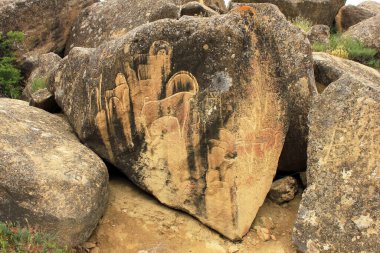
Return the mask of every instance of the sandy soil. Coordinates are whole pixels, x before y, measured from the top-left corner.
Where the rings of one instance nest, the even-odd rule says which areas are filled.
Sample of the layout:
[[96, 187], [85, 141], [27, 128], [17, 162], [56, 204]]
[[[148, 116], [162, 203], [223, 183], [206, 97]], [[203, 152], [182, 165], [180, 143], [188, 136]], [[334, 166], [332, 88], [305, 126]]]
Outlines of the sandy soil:
[[[182, 212], [171, 209], [161, 204], [154, 198], [140, 190], [127, 179], [121, 175], [111, 176], [110, 183], [110, 199], [107, 210], [99, 225], [90, 240], [96, 243], [102, 253], [230, 253], [252, 253], [295, 253], [296, 251], [291, 241], [291, 234], [292, 228], [300, 202], [300, 194], [288, 204], [280, 206], [270, 201], [266, 200], [249, 232], [241, 242], [233, 243], [226, 239], [216, 232], [211, 230], [192, 217]], [[272, 238], [265, 242], [259, 238], [255, 226], [268, 227]], [[267, 223], [272, 219], [273, 223]]]

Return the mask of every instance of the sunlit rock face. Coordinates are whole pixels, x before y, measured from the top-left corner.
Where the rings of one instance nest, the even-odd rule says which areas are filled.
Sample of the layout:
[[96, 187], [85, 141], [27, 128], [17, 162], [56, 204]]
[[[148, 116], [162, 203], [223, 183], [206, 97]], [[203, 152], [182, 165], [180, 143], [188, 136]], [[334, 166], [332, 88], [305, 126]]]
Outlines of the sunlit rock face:
[[230, 239], [239, 239], [248, 231], [257, 212], [270, 188], [288, 128], [290, 115], [298, 115], [289, 105], [296, 99], [306, 101], [314, 89], [310, 48], [305, 36], [287, 22], [284, 16], [274, 6], [263, 4], [252, 7], [239, 7], [226, 15], [207, 18], [184, 17], [178, 20], [163, 20], [139, 27], [120, 39], [109, 42], [95, 49], [74, 48], [51, 78], [51, 90], [80, 138], [84, 143], [120, 169], [135, 183], [158, 198], [162, 203], [189, 213]]

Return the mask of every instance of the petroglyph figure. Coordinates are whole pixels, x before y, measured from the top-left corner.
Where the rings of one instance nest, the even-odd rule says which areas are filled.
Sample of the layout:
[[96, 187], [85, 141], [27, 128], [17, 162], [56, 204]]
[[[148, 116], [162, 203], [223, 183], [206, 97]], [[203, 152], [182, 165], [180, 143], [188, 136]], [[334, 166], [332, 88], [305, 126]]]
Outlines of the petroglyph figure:
[[[128, 155], [133, 152], [137, 141], [143, 148], [131, 164], [133, 171], [141, 171], [140, 182], [162, 202], [185, 210], [202, 219], [206, 219], [219, 231], [235, 231], [239, 234], [250, 228], [242, 225], [251, 223], [252, 215], [246, 214], [240, 217], [245, 210], [239, 210], [238, 206], [243, 206], [251, 194], [251, 185], [261, 180], [260, 174], [254, 174], [258, 170], [264, 174], [266, 164], [276, 164], [283, 142], [283, 125], [271, 123], [278, 121], [275, 117], [281, 106], [276, 99], [276, 95], [260, 87], [256, 88], [252, 85], [244, 86], [245, 91], [239, 91], [239, 98], [234, 98], [237, 93], [230, 93], [229, 88], [222, 91], [206, 89], [202, 91], [200, 85], [194, 75], [187, 71], [180, 71], [172, 74], [172, 60], [173, 50], [170, 44], [164, 41], [156, 41], [151, 46], [148, 53], [134, 55], [124, 65], [125, 76], [120, 72], [115, 79], [115, 89], [102, 91], [102, 78], [97, 89], [97, 99], [98, 111], [95, 121], [102, 139], [111, 159], [115, 156]], [[256, 193], [260, 196], [265, 195], [271, 181], [265, 178], [266, 185]], [[125, 54], [129, 53], [130, 47], [125, 45]], [[233, 221], [225, 225], [225, 220]], [[258, 210], [248, 210], [253, 213]], [[207, 83], [201, 87], [208, 87]], [[135, 135], [138, 140], [134, 142]]]

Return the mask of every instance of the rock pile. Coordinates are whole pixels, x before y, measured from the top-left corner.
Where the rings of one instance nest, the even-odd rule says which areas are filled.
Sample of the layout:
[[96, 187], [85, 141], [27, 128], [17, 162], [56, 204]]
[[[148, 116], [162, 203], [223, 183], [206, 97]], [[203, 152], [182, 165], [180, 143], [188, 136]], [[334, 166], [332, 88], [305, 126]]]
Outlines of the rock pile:
[[[35, 0], [3, 0], [0, 4], [0, 31], [22, 30], [26, 36], [24, 43], [15, 51], [25, 76], [23, 97], [27, 102], [0, 98], [0, 222], [10, 221], [43, 229], [71, 247], [82, 243], [82, 248], [92, 252], [230, 252], [284, 253], [295, 252], [356, 252], [377, 253], [379, 248], [379, 212], [380, 74], [377, 70], [323, 53], [312, 53], [311, 45], [330, 45], [336, 36], [329, 38], [334, 19], [343, 35], [358, 39], [365, 45], [379, 50], [380, 3], [366, 2], [358, 6], [344, 6], [344, 0], [268, 1], [236, 0], [227, 9], [223, 0], [106, 0], [71, 0], [57, 1]], [[296, 17], [308, 18], [313, 26], [305, 33], [290, 23]], [[110, 180], [110, 194], [107, 168], [102, 159], [106, 160], [108, 169], [118, 177]], [[0, 83], [4, 78], [4, 68], [0, 64]], [[59, 117], [50, 113], [63, 112]]]

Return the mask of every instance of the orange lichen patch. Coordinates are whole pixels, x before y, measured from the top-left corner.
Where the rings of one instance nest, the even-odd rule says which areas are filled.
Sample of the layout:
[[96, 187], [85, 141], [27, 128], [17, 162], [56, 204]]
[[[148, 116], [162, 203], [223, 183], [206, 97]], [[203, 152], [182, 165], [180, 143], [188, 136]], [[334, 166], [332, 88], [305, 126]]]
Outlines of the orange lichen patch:
[[252, 14], [256, 14], [256, 12], [254, 8], [250, 6], [240, 6], [234, 9], [234, 10], [239, 12], [241, 13], [250, 12]]

